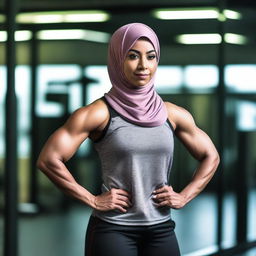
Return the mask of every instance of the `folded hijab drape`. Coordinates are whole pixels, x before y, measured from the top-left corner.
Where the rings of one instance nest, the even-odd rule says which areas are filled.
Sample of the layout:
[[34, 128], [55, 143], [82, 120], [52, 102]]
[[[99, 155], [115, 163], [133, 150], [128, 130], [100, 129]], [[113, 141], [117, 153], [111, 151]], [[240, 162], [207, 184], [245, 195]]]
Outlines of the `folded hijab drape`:
[[154, 83], [155, 75], [145, 86], [134, 86], [128, 81], [124, 73], [124, 62], [128, 52], [139, 38], [146, 37], [152, 44], [156, 53], [158, 62], [159, 61], [160, 53], [159, 41], [154, 31], [149, 27], [141, 23], [133, 23], [120, 27], [112, 36], [109, 44], [108, 57], [108, 71], [112, 87], [110, 91], [104, 95], [109, 104], [123, 117], [132, 123], [142, 126], [152, 127], [162, 125], [167, 119], [167, 110], [164, 103], [155, 90]]

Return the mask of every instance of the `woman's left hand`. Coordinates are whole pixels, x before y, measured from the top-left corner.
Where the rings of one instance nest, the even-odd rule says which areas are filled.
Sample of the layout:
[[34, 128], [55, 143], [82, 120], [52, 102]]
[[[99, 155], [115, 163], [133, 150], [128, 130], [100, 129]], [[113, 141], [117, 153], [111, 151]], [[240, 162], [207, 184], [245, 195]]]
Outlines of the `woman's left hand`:
[[176, 193], [171, 186], [168, 186], [166, 185], [158, 189], [153, 192], [154, 194], [153, 199], [157, 202], [159, 207], [167, 206], [171, 208], [178, 209], [179, 209], [185, 206], [186, 202], [186, 200], [185, 196], [179, 193]]

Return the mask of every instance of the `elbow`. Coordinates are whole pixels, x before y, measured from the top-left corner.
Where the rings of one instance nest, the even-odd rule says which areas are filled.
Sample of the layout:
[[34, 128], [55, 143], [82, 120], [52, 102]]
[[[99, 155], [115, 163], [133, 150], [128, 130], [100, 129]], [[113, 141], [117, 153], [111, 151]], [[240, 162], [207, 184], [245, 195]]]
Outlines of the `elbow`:
[[45, 172], [46, 171], [46, 167], [47, 165], [43, 159], [39, 158], [36, 163], [36, 166], [40, 171]]
[[220, 161], [220, 157], [217, 151], [215, 150], [211, 151], [210, 151], [207, 153], [205, 155], [201, 160], [201, 162], [203, 162], [207, 163], [207, 164], [211, 169], [213, 173], [216, 171], [219, 165]]
[[52, 159], [48, 157], [39, 156], [39, 157], [36, 163], [36, 167], [41, 171], [46, 174], [49, 170], [50, 169], [52, 168], [53, 163], [53, 159]]
[[218, 167], [220, 162], [220, 157], [217, 151], [216, 152], [213, 157], [213, 164], [215, 168], [216, 171]]
[[49, 174], [49, 173], [57, 171], [59, 168], [60, 170], [60, 162], [57, 158], [50, 156], [45, 157], [41, 156], [40, 155], [36, 163], [37, 168], [45, 174]]

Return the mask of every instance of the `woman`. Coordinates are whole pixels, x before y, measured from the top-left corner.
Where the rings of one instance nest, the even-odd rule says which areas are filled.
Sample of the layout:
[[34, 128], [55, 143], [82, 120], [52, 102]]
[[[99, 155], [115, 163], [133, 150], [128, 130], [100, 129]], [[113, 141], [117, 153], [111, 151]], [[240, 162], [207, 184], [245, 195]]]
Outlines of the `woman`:
[[[108, 71], [112, 86], [111, 90], [102, 98], [85, 107], [81, 108], [74, 112], [64, 125], [51, 136], [45, 145], [38, 159], [38, 167], [59, 187], [66, 193], [88, 205], [94, 209], [88, 225], [86, 239], [86, 256], [112, 255], [133, 256], [137, 255], [153, 256], [158, 255], [165, 256], [175, 256], [180, 255], [179, 248], [174, 231], [175, 223], [171, 220], [170, 208], [179, 209], [183, 207], [203, 190], [212, 177], [219, 163], [218, 153], [209, 137], [197, 127], [190, 113], [180, 107], [168, 102], [163, 102], [154, 89], [154, 80], [160, 56], [160, 52], [158, 38], [151, 28], [141, 23], [132, 23], [119, 28], [113, 35], [109, 44]], [[83, 187], [79, 185], [65, 166], [65, 162], [69, 160], [76, 151], [81, 143], [88, 138], [92, 140], [100, 156], [102, 167], [102, 193], [98, 195], [93, 195]], [[173, 156], [173, 134], [178, 137], [188, 150], [198, 161], [198, 166], [191, 181], [181, 192], [177, 193], [167, 184]]]

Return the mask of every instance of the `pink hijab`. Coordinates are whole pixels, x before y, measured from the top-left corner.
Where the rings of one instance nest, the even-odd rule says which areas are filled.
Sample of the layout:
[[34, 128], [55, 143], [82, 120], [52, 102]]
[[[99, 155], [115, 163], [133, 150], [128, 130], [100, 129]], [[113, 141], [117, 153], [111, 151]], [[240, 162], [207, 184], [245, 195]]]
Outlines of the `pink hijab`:
[[134, 87], [134, 85], [130, 84], [125, 75], [123, 69], [123, 64], [127, 53], [138, 39], [145, 36], [152, 44], [156, 52], [158, 62], [160, 55], [160, 50], [158, 38], [151, 28], [141, 23], [132, 23], [121, 27], [113, 34], [109, 44], [108, 57], [108, 71], [112, 86], [111, 90], [104, 95], [109, 104], [123, 117], [130, 122], [141, 126], [152, 127], [162, 125], [167, 119], [167, 110], [164, 103], [161, 98], [156, 92], [154, 88], [154, 76], [147, 85]]

